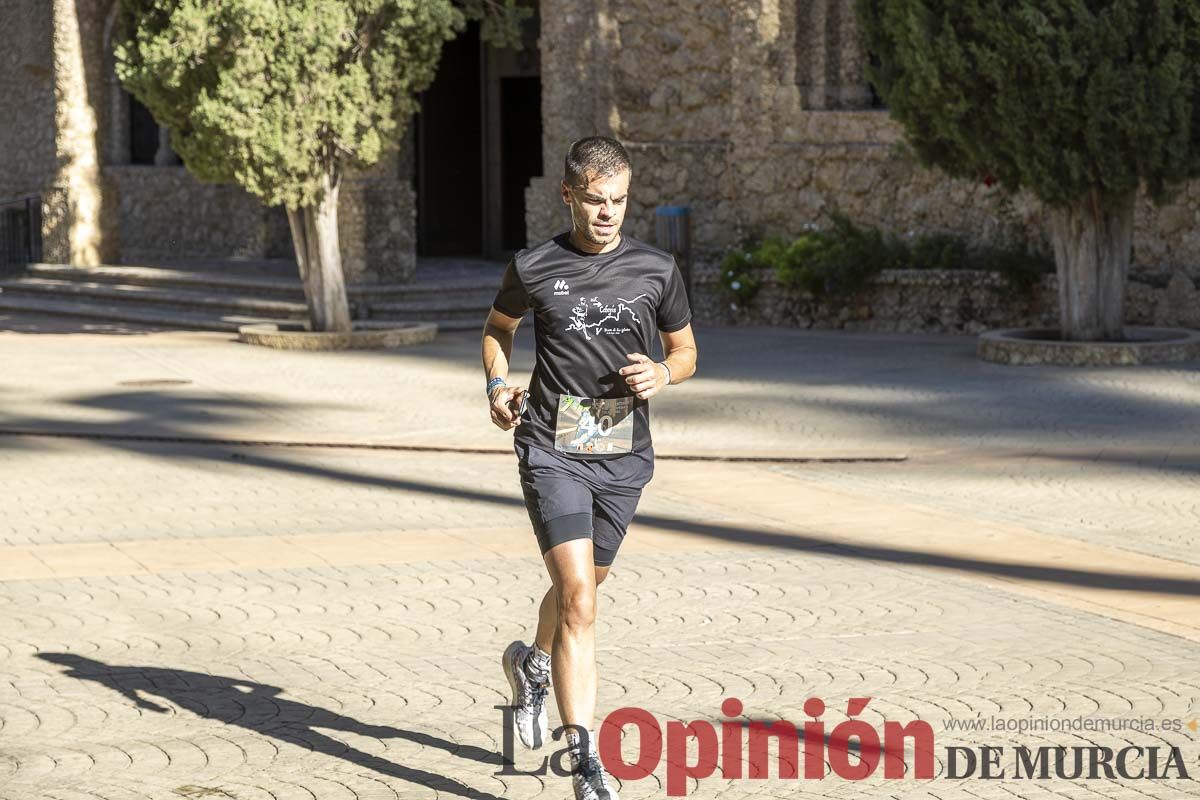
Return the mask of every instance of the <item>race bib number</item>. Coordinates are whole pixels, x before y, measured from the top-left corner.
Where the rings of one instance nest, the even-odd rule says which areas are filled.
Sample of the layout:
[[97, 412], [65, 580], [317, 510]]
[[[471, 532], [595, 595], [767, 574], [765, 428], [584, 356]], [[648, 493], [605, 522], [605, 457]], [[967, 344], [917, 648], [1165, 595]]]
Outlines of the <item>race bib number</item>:
[[633, 450], [634, 412], [636, 397], [604, 398], [582, 398], [563, 393], [559, 397], [555, 436], [555, 449], [561, 452], [591, 454], [628, 453]]

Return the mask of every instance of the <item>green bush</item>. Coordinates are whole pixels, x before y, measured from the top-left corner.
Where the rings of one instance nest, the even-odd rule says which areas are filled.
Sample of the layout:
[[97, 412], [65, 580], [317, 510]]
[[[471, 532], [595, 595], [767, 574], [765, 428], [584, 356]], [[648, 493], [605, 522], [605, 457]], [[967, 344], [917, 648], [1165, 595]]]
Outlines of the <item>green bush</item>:
[[992, 271], [1000, 273], [1009, 289], [1016, 294], [1026, 296], [1032, 292], [1043, 275], [1055, 273], [1055, 263], [1053, 257], [1043, 252], [1039, 252], [1025, 246], [1013, 247], [983, 246], [974, 251], [972, 269]]
[[736, 249], [728, 253], [721, 262], [721, 283], [727, 295], [737, 307], [748, 306], [753, 300], [761, 285], [762, 266], [755, 260], [755, 251], [747, 249]]
[[775, 270], [781, 285], [802, 288], [815, 294], [850, 294], [862, 288], [872, 276], [884, 269], [905, 267], [905, 246], [893, 237], [886, 236], [876, 229], [860, 227], [841, 215], [833, 217], [832, 227], [828, 230], [813, 230], [801, 236], [787, 249], [785, 259]]
[[961, 269], [970, 262], [969, 244], [965, 238], [953, 234], [935, 233], [920, 236], [913, 242], [909, 256], [910, 268], [938, 270], [950, 270]]
[[738, 308], [750, 304], [761, 287], [763, 275], [772, 272], [782, 286], [804, 290], [816, 296], [848, 295], [860, 290], [878, 273], [886, 269], [972, 270], [998, 271], [1002, 274], [1008, 287], [1017, 292], [1030, 292], [1042, 275], [1054, 271], [1053, 258], [1028, 246], [971, 245], [964, 237], [945, 233], [933, 233], [903, 238], [868, 227], [857, 225], [844, 216], [834, 215], [830, 228], [823, 230], [812, 224], [797, 238], [769, 237], [756, 244], [744, 244], [726, 254], [721, 264], [721, 282], [727, 295]]

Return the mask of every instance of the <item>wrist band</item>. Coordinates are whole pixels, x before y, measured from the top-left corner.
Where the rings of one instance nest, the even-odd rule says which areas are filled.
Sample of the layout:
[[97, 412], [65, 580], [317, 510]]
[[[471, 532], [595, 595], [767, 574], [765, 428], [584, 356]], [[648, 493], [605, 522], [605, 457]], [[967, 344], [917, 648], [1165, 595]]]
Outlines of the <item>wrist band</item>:
[[671, 384], [672, 378], [671, 372], [669, 366], [664, 362], [658, 362], [660, 366], [661, 366], [666, 370], [667, 376], [666, 382], [668, 385]]
[[501, 377], [495, 377], [488, 381], [486, 391], [487, 396], [490, 398], [495, 388], [499, 386], [507, 386], [505, 379]]

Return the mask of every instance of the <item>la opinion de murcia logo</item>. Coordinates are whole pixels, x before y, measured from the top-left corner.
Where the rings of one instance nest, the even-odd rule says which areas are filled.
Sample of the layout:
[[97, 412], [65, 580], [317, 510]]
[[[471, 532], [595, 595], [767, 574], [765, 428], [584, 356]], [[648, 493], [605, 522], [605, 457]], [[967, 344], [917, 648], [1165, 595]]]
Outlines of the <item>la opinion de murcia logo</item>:
[[554, 284], [554, 295], [559, 296], [568, 295], [570, 291], [569, 284], [564, 279], [559, 279]]

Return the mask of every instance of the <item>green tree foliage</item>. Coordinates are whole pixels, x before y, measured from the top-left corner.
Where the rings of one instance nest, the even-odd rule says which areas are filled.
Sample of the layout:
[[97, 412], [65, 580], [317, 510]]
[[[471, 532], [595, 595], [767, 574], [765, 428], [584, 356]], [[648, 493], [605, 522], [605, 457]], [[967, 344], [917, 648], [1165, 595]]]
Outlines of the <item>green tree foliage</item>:
[[1026, 188], [1047, 204], [1058, 275], [1061, 337], [1073, 340], [1123, 340], [1124, 291], [1131, 251], [1135, 197], [1142, 186], [1160, 202], [1181, 182], [1200, 175], [1200, 4], [1192, 0], [857, 0], [859, 22], [875, 62], [868, 73], [920, 160], [957, 177], [998, 179], [1008, 192]]
[[530, 12], [511, 0], [247, 0], [124, 0], [115, 51], [117, 73], [125, 87], [171, 130], [171, 144], [191, 172], [205, 181], [235, 182], [267, 204], [286, 206], [315, 329], [348, 329], [350, 325], [337, 239], [337, 195], [340, 178], [348, 167], [365, 168], [377, 162], [417, 108], [416, 95], [432, 83], [444, 42], [455, 36], [469, 18], [482, 19], [482, 36], [499, 45], [518, 43], [520, 22]]
[[922, 161], [959, 177], [995, 176], [1008, 190], [1028, 189], [1049, 205], [1067, 205], [1096, 189], [1106, 196], [1126, 195], [1144, 183], [1156, 198], [1164, 198], [1173, 186], [1200, 173], [1200, 4], [1189, 0], [858, 0], [859, 19], [869, 49], [878, 61], [868, 74]]
[[378, 161], [385, 144], [398, 138], [403, 123], [416, 109], [415, 95], [432, 83], [443, 44], [464, 26], [465, 10], [486, 17], [485, 26], [495, 40], [511, 41], [515, 27], [497, 20], [481, 0], [463, 9], [446, 0], [123, 0], [123, 40], [116, 45], [117, 72], [124, 85], [172, 132], [172, 146], [193, 173], [205, 181], [236, 182], [269, 205], [312, 206], [320, 190], [322, 174], [335, 163], [364, 168]]

